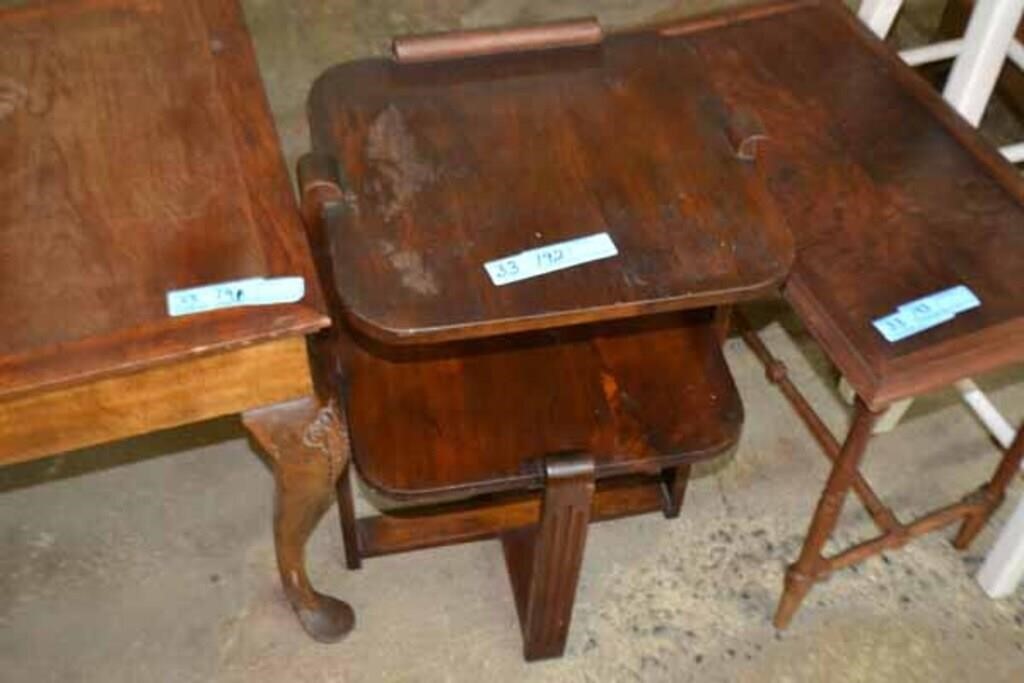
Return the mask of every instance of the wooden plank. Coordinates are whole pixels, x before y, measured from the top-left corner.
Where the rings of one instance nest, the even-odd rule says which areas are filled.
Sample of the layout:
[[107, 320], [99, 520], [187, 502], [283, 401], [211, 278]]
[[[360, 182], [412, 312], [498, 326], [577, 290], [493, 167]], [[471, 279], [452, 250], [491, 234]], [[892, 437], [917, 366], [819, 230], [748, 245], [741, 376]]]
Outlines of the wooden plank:
[[25, 395], [0, 402], [0, 466], [25, 461], [65, 451], [238, 412], [311, 394], [312, 388], [304, 337], [289, 337], [212, 355], [200, 356], [181, 362], [36, 395]]
[[[500, 533], [536, 524], [540, 516], [540, 497], [514, 500], [485, 507], [470, 505], [449, 506], [450, 511], [431, 516], [379, 515], [358, 520], [357, 525], [361, 557], [369, 557], [493, 538]], [[663, 510], [665, 501], [663, 486], [658, 478], [631, 477], [598, 483], [592, 506], [591, 517], [594, 522]]]

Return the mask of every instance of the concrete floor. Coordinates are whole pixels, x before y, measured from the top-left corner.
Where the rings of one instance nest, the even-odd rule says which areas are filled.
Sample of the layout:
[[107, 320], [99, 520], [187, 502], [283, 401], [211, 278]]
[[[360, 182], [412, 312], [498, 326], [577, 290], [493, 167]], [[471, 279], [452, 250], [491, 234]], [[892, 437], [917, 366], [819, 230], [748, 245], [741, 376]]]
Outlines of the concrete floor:
[[[11, 681], [635, 681], [1024, 681], [1024, 592], [1003, 601], [988, 601], [970, 577], [995, 534], [990, 526], [966, 555], [952, 550], [946, 531], [837, 575], [813, 592], [788, 631], [777, 633], [769, 620], [781, 587], [783, 566], [795, 556], [827, 470], [826, 462], [749, 353], [736, 339], [727, 342], [727, 356], [748, 409], [742, 444], [733, 456], [697, 472], [681, 519], [669, 522], [656, 515], [596, 525], [590, 535], [567, 654], [561, 660], [525, 665], [500, 548], [493, 541], [369, 561], [358, 573], [344, 570], [340, 535], [332, 513], [309, 545], [311, 574], [320, 589], [347, 598], [358, 612], [358, 629], [342, 644], [320, 645], [304, 636], [278, 588], [271, 538], [272, 480], [234, 419], [226, 419], [0, 470], [0, 681]], [[333, 62], [383, 51], [391, 34], [466, 25], [487, 25], [595, 13], [613, 27], [691, 13], [720, 2], [607, 1], [463, 0], [388, 2], [246, 0], [246, 8], [289, 164], [307, 145], [302, 101], [314, 75]], [[899, 430], [874, 441], [866, 472], [897, 510], [908, 515], [958, 497], [987, 477], [997, 457], [982, 430], [949, 392], [918, 401]], [[835, 394], [832, 370], [790, 317], [771, 303], [753, 310], [767, 325], [767, 338], [836, 429], [845, 429], [846, 409]], [[978, 379], [1015, 422], [1024, 418], [1024, 368]], [[859, 506], [847, 505], [838, 540], [848, 543], [872, 531]], [[1020, 479], [1011, 492], [1011, 504], [1024, 492]]]

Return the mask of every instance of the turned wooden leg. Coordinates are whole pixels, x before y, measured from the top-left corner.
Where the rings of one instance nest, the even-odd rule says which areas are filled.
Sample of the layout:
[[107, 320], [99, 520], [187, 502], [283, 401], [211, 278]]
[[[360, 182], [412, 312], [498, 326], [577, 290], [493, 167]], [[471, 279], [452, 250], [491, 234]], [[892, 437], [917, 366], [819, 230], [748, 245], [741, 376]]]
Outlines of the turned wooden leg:
[[595, 485], [593, 460], [585, 455], [550, 456], [546, 462], [546, 480], [539, 524], [534, 527], [511, 532], [502, 537], [506, 560], [512, 584], [524, 640], [524, 655], [527, 660], [557, 657], [563, 654], [570, 625], [576, 590], [586, 540]]
[[316, 591], [309, 582], [305, 567], [305, 545], [316, 525], [333, 500], [336, 482], [348, 458], [347, 436], [333, 401], [324, 405], [312, 397], [246, 412], [241, 419], [255, 441], [271, 458], [276, 484], [274, 531], [277, 562], [285, 593], [307, 633], [320, 642], [334, 642], [345, 636], [354, 627], [354, 613], [347, 603]]
[[780, 629], [786, 628], [813, 584], [822, 578], [825, 572], [822, 550], [834, 529], [846, 497], [857, 475], [859, 464], [867, 446], [877, 414], [873, 412], [858, 398], [856, 402], [853, 423], [838, 458], [834, 461], [832, 470], [816, 509], [798, 560], [787, 569], [783, 594], [774, 617], [774, 625]]
[[984, 500], [985, 506], [979, 513], [968, 516], [963, 522], [953, 543], [955, 548], [963, 550], [967, 548], [1003, 501], [1005, 497], [1005, 490], [1019, 471], [1024, 452], [1024, 429], [1019, 429], [1016, 437], [1005, 453], [993, 477], [977, 494]]
[[663, 508], [663, 513], [666, 518], [671, 519], [679, 517], [691, 471], [691, 464], [685, 464], [663, 471], [664, 489], [665, 500]]
[[361, 568], [361, 553], [359, 544], [351, 478], [351, 463], [346, 463], [341, 476], [337, 482], [337, 497], [340, 523], [345, 552], [346, 564], [347, 568], [353, 570]]

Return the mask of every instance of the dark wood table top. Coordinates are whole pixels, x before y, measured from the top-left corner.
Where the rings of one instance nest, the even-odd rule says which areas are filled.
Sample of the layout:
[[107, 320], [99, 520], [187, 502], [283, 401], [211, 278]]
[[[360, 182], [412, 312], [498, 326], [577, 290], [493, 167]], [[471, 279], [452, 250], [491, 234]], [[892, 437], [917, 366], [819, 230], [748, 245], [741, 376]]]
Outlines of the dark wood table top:
[[[1018, 172], [947, 106], [937, 93], [836, 2], [787, 3], [761, 10], [761, 16], [713, 28], [714, 22], [681, 25], [674, 31], [700, 59], [706, 76], [733, 105], [751, 107], [772, 140], [764, 146], [766, 176], [797, 242], [797, 257], [784, 294], [860, 395], [873, 406], [941, 386], [965, 376], [1024, 360], [1024, 185]], [[952, 321], [894, 343], [887, 342], [871, 324], [904, 303], [963, 283], [980, 298], [982, 306], [959, 314]]]
[[[58, 387], [263, 340], [306, 333], [326, 325], [310, 259], [244, 21], [234, 0], [68, 0], [34, 3], [0, 11], [0, 320], [0, 397]], [[177, 318], [167, 317], [166, 291], [250, 277], [304, 275], [308, 295], [296, 304], [233, 309]]]
[[[738, 158], [730, 134], [745, 115], [727, 106], [688, 41], [663, 38], [652, 32], [608, 37], [596, 45], [412, 64], [376, 58], [332, 67], [316, 82], [309, 99], [314, 151], [337, 157], [346, 199], [328, 218], [336, 292], [353, 324], [366, 334], [390, 343], [439, 342], [713, 305], [757, 296], [776, 288], [791, 264], [792, 242], [751, 161]], [[493, 285], [483, 263], [594, 233], [608, 233], [619, 251], [617, 256], [503, 286]]]

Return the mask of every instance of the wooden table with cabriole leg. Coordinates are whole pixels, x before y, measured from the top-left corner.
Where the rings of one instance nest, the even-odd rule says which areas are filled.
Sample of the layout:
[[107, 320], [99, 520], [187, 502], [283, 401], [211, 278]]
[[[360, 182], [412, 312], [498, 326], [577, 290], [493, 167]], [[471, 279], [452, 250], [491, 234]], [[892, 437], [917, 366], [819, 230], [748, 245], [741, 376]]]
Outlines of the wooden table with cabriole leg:
[[[311, 376], [306, 339], [328, 325], [243, 18], [234, 0], [71, 0], [23, 4], [0, 12], [0, 328], [0, 466], [237, 412], [256, 441], [270, 454], [277, 485], [274, 530], [278, 562], [286, 593], [308, 633], [321, 640], [337, 640], [350, 630], [354, 615], [345, 603], [315, 592], [305, 575], [304, 542], [330, 501], [347, 452], [332, 400], [318, 398]], [[305, 295], [290, 303], [221, 309], [179, 317], [168, 316], [167, 291], [249, 278], [304, 277]]]

